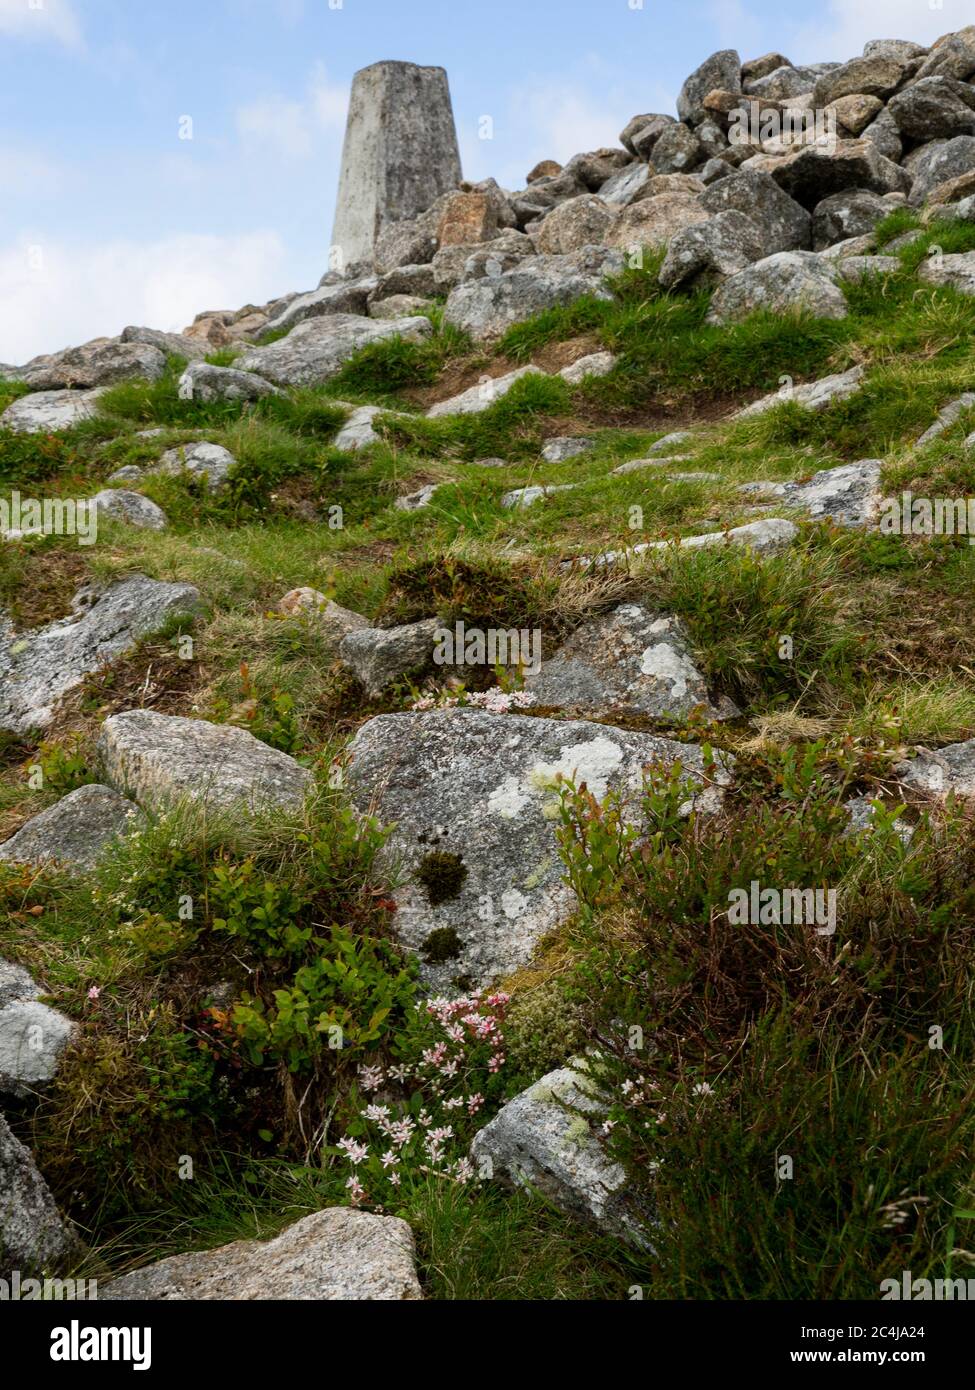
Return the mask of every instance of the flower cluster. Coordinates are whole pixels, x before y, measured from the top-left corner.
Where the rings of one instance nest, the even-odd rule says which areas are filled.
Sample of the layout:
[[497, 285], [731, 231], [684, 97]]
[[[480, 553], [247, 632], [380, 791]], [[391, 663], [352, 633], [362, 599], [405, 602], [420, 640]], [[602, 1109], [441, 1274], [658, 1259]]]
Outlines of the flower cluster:
[[506, 713], [512, 710], [528, 708], [536, 703], [536, 695], [525, 691], [505, 691], [498, 687], [483, 692], [442, 693], [438, 695], [426, 695], [413, 702], [410, 708], [414, 711], [424, 711], [434, 709], [442, 709], [460, 706], [479, 708], [494, 713]]
[[477, 1175], [466, 1153], [487, 1095], [505, 1062], [503, 1023], [509, 996], [503, 992], [476, 991], [455, 999], [433, 998], [419, 1004], [401, 1049], [402, 1060], [388, 1067], [364, 1066], [359, 1069], [359, 1089], [371, 1097], [335, 1148], [353, 1170], [345, 1183], [352, 1204], [378, 1203], [409, 1176], [430, 1174], [453, 1182], [468, 1183]]

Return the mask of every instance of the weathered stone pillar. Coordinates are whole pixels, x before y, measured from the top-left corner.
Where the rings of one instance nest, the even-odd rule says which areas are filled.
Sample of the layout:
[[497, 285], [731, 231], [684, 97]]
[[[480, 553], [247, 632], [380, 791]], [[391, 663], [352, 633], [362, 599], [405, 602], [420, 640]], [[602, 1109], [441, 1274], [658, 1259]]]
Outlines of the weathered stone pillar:
[[386, 224], [412, 218], [428, 208], [439, 195], [456, 187], [462, 175], [447, 75], [443, 68], [418, 66], [407, 62], [383, 61], [358, 71], [353, 78], [344, 144], [329, 267], [339, 269], [371, 259], [377, 237]]

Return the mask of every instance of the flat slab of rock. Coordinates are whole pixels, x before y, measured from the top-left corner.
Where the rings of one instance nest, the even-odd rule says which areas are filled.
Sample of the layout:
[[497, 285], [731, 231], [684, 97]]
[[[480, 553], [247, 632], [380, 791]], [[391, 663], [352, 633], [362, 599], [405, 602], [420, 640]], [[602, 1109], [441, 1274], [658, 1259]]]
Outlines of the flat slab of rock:
[[414, 1266], [415, 1246], [411, 1229], [404, 1220], [338, 1206], [315, 1212], [268, 1241], [239, 1241], [215, 1249], [170, 1257], [99, 1286], [99, 1301], [147, 1300], [296, 1301], [419, 1300], [423, 1297]]
[[313, 785], [313, 775], [288, 755], [265, 744], [244, 729], [143, 710], [130, 710], [110, 717], [103, 725], [96, 748], [107, 784], [146, 807], [167, 807], [180, 800], [224, 806], [297, 809]]
[[669, 540], [642, 543], [619, 551], [612, 551], [591, 559], [580, 561], [584, 566], [623, 563], [650, 551], [661, 551], [678, 545], [682, 549], [708, 548], [728, 544], [747, 546], [759, 554], [773, 552], [792, 543], [798, 535], [798, 529], [794, 523], [785, 518], [765, 518], [725, 531], [680, 538], [678, 542]]
[[506, 509], [524, 510], [532, 506], [537, 502], [551, 495], [574, 489], [578, 485], [572, 484], [554, 486], [532, 485], [512, 490], [502, 495], [501, 500], [501, 506]]
[[35, 999], [20, 999], [9, 1003], [0, 1010], [0, 1093], [23, 1099], [52, 1079], [56, 1072], [60, 1054], [74, 1032], [74, 1025], [60, 1013]]
[[943, 799], [950, 793], [965, 797], [975, 796], [975, 739], [949, 745], [937, 750], [919, 748], [916, 757], [897, 764], [894, 768], [895, 773], [905, 785]]
[[428, 419], [454, 415], [479, 413], [489, 408], [498, 400], [505, 396], [515, 383], [527, 375], [544, 375], [539, 368], [529, 364], [495, 378], [486, 378], [459, 394], [431, 406], [427, 412]]
[[716, 705], [710, 699], [704, 678], [695, 663], [687, 635], [681, 621], [672, 615], [651, 612], [639, 604], [623, 604], [607, 614], [579, 627], [551, 658], [543, 662], [539, 673], [525, 677], [525, 689], [535, 695], [539, 705], [569, 710], [584, 715], [607, 715], [612, 712], [646, 716], [682, 718], [697, 709], [707, 718], [730, 718], [740, 713], [728, 699]]
[[164, 373], [167, 355], [157, 347], [145, 342], [122, 342], [118, 340], [98, 340], [80, 347], [68, 349], [41, 359], [34, 365], [28, 363], [21, 378], [34, 389], [42, 391], [61, 389], [88, 389], [109, 385], [131, 378], [142, 378], [156, 382]]
[[346, 361], [365, 346], [399, 337], [414, 343], [422, 342], [433, 333], [431, 321], [423, 316], [408, 317], [387, 321], [346, 314], [335, 314], [325, 318], [311, 319], [297, 325], [286, 337], [266, 346], [254, 348], [237, 361], [238, 370], [255, 373], [280, 386], [314, 385], [328, 380], [339, 373]]
[[297, 295], [284, 306], [278, 315], [269, 321], [265, 331], [269, 333], [284, 330], [288, 331], [299, 323], [312, 318], [329, 316], [337, 313], [366, 315], [368, 298], [379, 286], [378, 276], [344, 280], [322, 286], [311, 292]]
[[106, 847], [133, 828], [141, 817], [138, 807], [108, 787], [96, 784], [79, 787], [30, 820], [0, 846], [0, 861], [38, 865], [54, 862], [74, 870], [85, 871], [94, 867]]
[[857, 392], [862, 384], [864, 369], [860, 366], [856, 366], [845, 372], [833, 374], [811, 383], [783, 388], [771, 393], [736, 412], [733, 418], [740, 419], [756, 416], [787, 402], [792, 402], [807, 410], [818, 411], [837, 401], [846, 399]]
[[166, 515], [160, 507], [142, 494], [130, 490], [109, 488], [99, 492], [91, 500], [97, 511], [124, 523], [143, 529], [159, 531], [166, 529], [168, 523]]
[[208, 347], [198, 339], [179, 333], [171, 333], [142, 326], [130, 325], [123, 330], [118, 341], [122, 343], [141, 343], [154, 347], [166, 355], [180, 356], [188, 362], [201, 361], [206, 355]]
[[68, 1269], [80, 1252], [80, 1241], [68, 1222], [62, 1217], [46, 1184], [40, 1174], [29, 1151], [12, 1133], [4, 1117], [0, 1113], [0, 1278], [9, 1279], [16, 1269], [22, 1279], [48, 1277]]
[[840, 526], [865, 527], [874, 517], [879, 500], [879, 481], [882, 465], [881, 460], [864, 460], [859, 462], [817, 472], [807, 483], [752, 483], [743, 485], [740, 490], [748, 494], [762, 493], [803, 508], [814, 518], [829, 520]]
[[[445, 935], [456, 951], [420, 967], [434, 988], [449, 990], [455, 977], [465, 977], [480, 986], [508, 974], [528, 962], [539, 939], [573, 914], [577, 901], [564, 879], [556, 838], [560, 776], [586, 785], [600, 799], [612, 788], [626, 797], [639, 795], [645, 765], [679, 760], [689, 777], [700, 781], [704, 761], [699, 747], [583, 721], [565, 721], [464, 710], [380, 715], [361, 727], [351, 745], [347, 778], [355, 806], [396, 827], [383, 852], [388, 864], [401, 866], [403, 884], [396, 891], [395, 929], [401, 940], [421, 957], [432, 952], [431, 932], [442, 947]], [[697, 797], [703, 810], [718, 804], [720, 787], [710, 786]], [[719, 766], [717, 779], [728, 781], [728, 770]]]
[[965, 411], [975, 407], [975, 392], [966, 392], [960, 397], [944, 406], [939, 412], [935, 421], [923, 435], [918, 439], [916, 447], [922, 447], [930, 442], [952, 427]]
[[595, 1094], [592, 1083], [583, 1070], [567, 1066], [549, 1073], [505, 1105], [474, 1137], [470, 1154], [480, 1174], [538, 1191], [567, 1215], [641, 1246], [648, 1244], [645, 1221], [641, 1221], [622, 1166], [607, 1155], [592, 1125], [605, 1115], [605, 1107]]
[[223, 400], [238, 401], [254, 401], [269, 395], [282, 394], [277, 388], [257, 374], [230, 367], [223, 367], [203, 362], [198, 362], [188, 367], [180, 378], [178, 385], [178, 395], [180, 400], [194, 400], [207, 403]]
[[190, 615], [200, 610], [200, 594], [189, 584], [167, 584], [136, 574], [111, 586], [86, 607], [81, 606], [88, 593], [84, 590], [76, 597], [74, 614], [36, 630], [17, 636], [8, 635], [0, 646], [0, 728], [24, 734], [49, 724], [60, 699], [83, 680], [132, 648], [138, 639], [158, 630], [175, 615]]
[[0, 427], [20, 433], [45, 433], [66, 430], [94, 417], [96, 410], [96, 403], [104, 388], [97, 388], [89, 391], [72, 390], [40, 391], [18, 398], [0, 416]]
[[353, 672], [371, 697], [378, 696], [394, 680], [425, 665], [431, 660], [440, 624], [436, 618], [386, 629], [369, 627], [348, 633], [341, 641], [339, 651], [341, 659]]

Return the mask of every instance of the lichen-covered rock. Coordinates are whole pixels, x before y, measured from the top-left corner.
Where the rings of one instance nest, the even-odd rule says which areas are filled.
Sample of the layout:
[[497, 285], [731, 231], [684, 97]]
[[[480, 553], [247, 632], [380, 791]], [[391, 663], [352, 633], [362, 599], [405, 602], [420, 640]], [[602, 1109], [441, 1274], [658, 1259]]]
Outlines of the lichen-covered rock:
[[929, 142], [918, 151], [911, 170], [913, 181], [910, 188], [909, 201], [912, 206], [921, 207], [935, 190], [946, 184], [975, 172], [975, 136], [961, 135], [947, 140]]
[[270, 319], [265, 329], [266, 333], [288, 332], [296, 325], [309, 319], [337, 314], [362, 315], [366, 313], [369, 296], [378, 288], [379, 280], [376, 276], [343, 279], [334, 284], [327, 284], [313, 291], [298, 295], [284, 306], [278, 315]]
[[99, 1301], [217, 1300], [226, 1301], [275, 1300], [292, 1301], [367, 1300], [381, 1301], [420, 1300], [423, 1296], [414, 1267], [415, 1247], [411, 1228], [401, 1219], [337, 1206], [312, 1213], [268, 1241], [239, 1241], [214, 1249], [170, 1257], [99, 1286]]
[[144, 342], [122, 342], [114, 340], [99, 340], [45, 357], [35, 365], [27, 364], [20, 378], [39, 392], [63, 389], [88, 389], [109, 385], [134, 377], [141, 377], [151, 381], [159, 380], [165, 370], [166, 356], [159, 348]]
[[290, 756], [263, 743], [244, 729], [137, 709], [114, 715], [105, 720], [96, 747], [105, 782], [145, 807], [165, 808], [180, 800], [249, 809], [298, 809], [314, 783], [311, 774]]
[[59, 1056], [74, 1032], [74, 1025], [60, 1013], [35, 999], [18, 999], [0, 1008], [0, 1093], [24, 1099], [53, 1078], [57, 1069]]
[[865, 189], [851, 189], [834, 194], [818, 203], [812, 216], [813, 248], [818, 251], [839, 242], [872, 233], [875, 227], [897, 207], [905, 203], [902, 195], [880, 195]]
[[623, 209], [607, 234], [607, 243], [631, 254], [640, 253], [644, 247], [664, 247], [683, 228], [705, 221], [709, 215], [702, 203], [702, 197], [696, 193], [684, 191], [671, 191], [642, 199]]
[[948, 287], [967, 295], [975, 295], [975, 251], [956, 254], [934, 255], [925, 260], [918, 269], [918, 278], [926, 283], [941, 287]]
[[178, 446], [165, 452], [148, 472], [180, 477], [184, 473], [195, 479], [202, 479], [210, 492], [217, 491], [226, 484], [231, 470], [237, 466], [237, 459], [225, 447], [206, 441]]
[[41, 991], [27, 970], [23, 967], [0, 958], [0, 1009], [14, 1000], [40, 998]]
[[820, 318], [841, 319], [848, 315], [848, 306], [844, 295], [838, 284], [835, 265], [810, 252], [781, 252], [754, 263], [727, 279], [715, 292], [707, 316], [707, 322], [717, 324], [737, 323], [760, 311], [782, 314], [801, 311]]
[[557, 436], [544, 441], [541, 451], [541, 455], [547, 462], [558, 463], [588, 452], [593, 446], [594, 442], [592, 438], [585, 437]]
[[206, 403], [222, 400], [254, 401], [269, 395], [280, 395], [278, 388], [254, 373], [239, 370], [232, 367], [222, 367], [204, 362], [197, 362], [190, 365], [180, 378], [178, 385], [178, 395], [181, 400], [194, 400]]
[[619, 254], [599, 247], [587, 247], [570, 255], [528, 257], [498, 276], [488, 276], [459, 284], [449, 295], [444, 313], [445, 322], [471, 334], [477, 341], [500, 335], [509, 327], [545, 309], [570, 303], [584, 295], [605, 299], [612, 298], [604, 283], [605, 277], [623, 269], [623, 259]]
[[850, 527], [864, 527], [874, 518], [879, 500], [879, 484], [882, 462], [878, 460], [865, 460], [817, 472], [806, 483], [778, 483], [756, 482], [743, 485], [741, 490], [749, 494], [761, 493], [806, 510], [814, 519], [831, 521], [835, 524]]
[[431, 661], [440, 620], [433, 618], [388, 629], [366, 628], [350, 632], [342, 639], [339, 649], [340, 657], [353, 672], [371, 696], [378, 696], [392, 681], [424, 666]]
[[175, 615], [193, 614], [200, 609], [199, 591], [187, 584], [167, 584], [136, 574], [116, 583], [84, 606], [93, 595], [85, 589], [75, 598], [75, 611], [68, 617], [19, 636], [8, 635], [0, 647], [0, 727], [21, 734], [49, 725], [59, 700], [91, 674], [130, 649], [138, 639], [160, 629]]
[[901, 134], [913, 140], [926, 141], [975, 133], [975, 87], [945, 76], [935, 75], [918, 80], [892, 97], [887, 107]]
[[353, 407], [345, 422], [336, 435], [332, 446], [339, 450], [354, 451], [380, 441], [380, 437], [374, 427], [375, 418], [379, 415], [385, 413], [382, 407], [368, 406]]
[[832, 374], [813, 382], [799, 385], [789, 385], [765, 396], [736, 412], [734, 418], [747, 418], [764, 413], [788, 401], [808, 410], [817, 411], [825, 408], [837, 401], [846, 399], [860, 390], [864, 375], [864, 367], [856, 366], [844, 372]]
[[698, 135], [682, 124], [677, 124], [664, 130], [654, 144], [652, 160], [654, 170], [661, 175], [687, 172], [697, 167], [706, 157], [705, 147]]
[[813, 102], [815, 107], [824, 107], [840, 98], [852, 94], [863, 94], [885, 99], [893, 93], [906, 75], [908, 63], [888, 53], [875, 53], [868, 56], [861, 56], [832, 69], [818, 79], [813, 90]]
[[587, 246], [600, 244], [614, 219], [614, 210], [599, 196], [590, 193], [567, 201], [558, 206], [544, 218], [533, 238], [540, 254], [553, 255], [567, 254]]
[[596, 1128], [608, 1109], [585, 1070], [580, 1065], [561, 1068], [546, 1075], [508, 1103], [475, 1135], [470, 1154], [482, 1177], [502, 1180], [538, 1191], [564, 1213], [640, 1246], [649, 1245], [651, 1213], [639, 1209], [621, 1165], [607, 1156]]
[[410, 342], [422, 342], [432, 334], [432, 324], [428, 318], [421, 316], [385, 321], [337, 312], [326, 317], [309, 319], [298, 324], [286, 337], [265, 346], [253, 348], [237, 361], [238, 370], [255, 373], [280, 386], [313, 385], [326, 381], [337, 374], [348, 359], [365, 346], [399, 337]]
[[66, 430], [95, 416], [97, 399], [103, 394], [105, 388], [97, 388], [87, 391], [71, 390], [40, 391], [21, 397], [10, 404], [0, 416], [0, 428], [19, 433], [46, 433]]
[[938, 413], [935, 421], [920, 437], [917, 441], [916, 447], [923, 447], [952, 427], [960, 418], [962, 414], [975, 406], [975, 392], [965, 392], [961, 396], [945, 405]]
[[19, 1272], [21, 1280], [48, 1277], [68, 1270], [81, 1251], [81, 1243], [75, 1231], [62, 1216], [28, 1149], [14, 1135], [0, 1113], [0, 1278], [9, 1280], [15, 1270]]
[[586, 355], [559, 370], [558, 375], [571, 385], [579, 385], [587, 376], [600, 377], [610, 374], [618, 360], [615, 354], [605, 351]]
[[535, 695], [540, 706], [562, 708], [584, 716], [606, 716], [612, 713], [681, 718], [697, 710], [707, 718], [731, 718], [739, 712], [729, 700], [712, 703], [703, 676], [695, 663], [687, 634], [680, 620], [672, 615], [653, 612], [638, 604], [623, 604], [607, 614], [581, 625], [552, 657], [542, 663], [539, 673], [525, 677], [525, 690]]
[[911, 179], [904, 169], [879, 153], [876, 144], [864, 138], [859, 140], [837, 140], [834, 145], [807, 144], [773, 161], [769, 171], [779, 186], [804, 207], [811, 210], [826, 197], [850, 188], [863, 188], [881, 194], [896, 192], [908, 193]]
[[577, 485], [573, 484], [555, 485], [531, 485], [511, 490], [503, 494], [501, 498], [501, 506], [506, 509], [526, 509], [532, 506], [537, 502], [551, 495], [574, 489]]
[[[700, 748], [602, 725], [466, 710], [382, 715], [363, 725], [352, 742], [347, 777], [354, 803], [361, 811], [373, 806], [381, 821], [396, 827], [383, 852], [388, 863], [402, 863], [403, 883], [396, 891], [395, 928], [403, 943], [422, 956], [431, 933], [446, 928], [456, 936], [456, 956], [424, 964], [424, 976], [437, 988], [449, 989], [457, 976], [484, 985], [527, 963], [538, 940], [575, 911], [575, 899], [564, 879], [555, 836], [560, 777], [583, 783], [600, 799], [612, 788], [625, 796], [639, 796], [643, 768], [652, 761], [680, 762], [690, 778], [700, 780], [704, 767]], [[703, 809], [716, 804], [717, 785], [699, 794]], [[718, 783], [729, 779], [726, 767], [716, 768]]]
[[38, 865], [54, 862], [71, 870], [83, 872], [93, 868], [105, 850], [139, 823], [140, 815], [138, 807], [108, 787], [93, 784], [80, 787], [28, 821], [12, 836], [0, 845], [0, 861]]
[[647, 187], [652, 175], [648, 164], [638, 162], [624, 168], [613, 175], [598, 189], [599, 195], [603, 202], [613, 207], [622, 207], [627, 206], [646, 194]]
[[188, 362], [202, 361], [207, 351], [206, 345], [200, 341], [184, 334], [167, 332], [143, 326], [130, 325], [123, 330], [118, 341], [122, 343], [140, 343], [156, 348], [165, 355], [173, 355], [182, 357]]
[[949, 745], [936, 750], [919, 748], [915, 757], [897, 764], [893, 770], [904, 785], [944, 800], [950, 793], [964, 797], [975, 796], [975, 739]]
[[677, 110], [681, 121], [694, 125], [700, 123], [707, 114], [703, 99], [715, 89], [737, 92], [741, 90], [741, 66], [739, 54], [734, 50], [723, 50], [710, 55], [685, 81], [677, 98]]
[[576, 561], [584, 567], [617, 564], [627, 565], [645, 553], [662, 551], [677, 545], [683, 549], [713, 548], [727, 544], [745, 546], [758, 554], [771, 553], [790, 545], [798, 536], [798, 527], [786, 518], [768, 517], [724, 531], [681, 537], [678, 542], [667, 540], [640, 543], [622, 550], [606, 552], [593, 558]]
[[708, 216], [714, 216], [728, 210], [735, 210], [747, 216], [757, 226], [762, 237], [766, 256], [781, 251], [806, 249], [811, 245], [810, 214], [778, 186], [768, 174], [746, 170], [732, 172], [708, 188], [699, 201]]
[[395, 510], [412, 512], [423, 509], [430, 505], [436, 493], [443, 484], [433, 483], [424, 485], [411, 493], [399, 496], [395, 501], [394, 506]]
[[680, 285], [695, 288], [717, 284], [766, 255], [764, 239], [757, 225], [745, 214], [732, 208], [710, 218], [705, 222], [682, 229], [672, 238], [659, 273], [659, 283], [666, 289], [673, 289]]
[[90, 501], [100, 515], [104, 515], [138, 528], [160, 531], [165, 529], [168, 524], [166, 515], [160, 507], [142, 494], [124, 489], [110, 489], [99, 491]]
[[858, 282], [872, 276], [898, 273], [902, 268], [899, 258], [892, 256], [870, 255], [858, 256], [853, 255], [839, 259], [838, 270], [840, 278], [845, 281]]

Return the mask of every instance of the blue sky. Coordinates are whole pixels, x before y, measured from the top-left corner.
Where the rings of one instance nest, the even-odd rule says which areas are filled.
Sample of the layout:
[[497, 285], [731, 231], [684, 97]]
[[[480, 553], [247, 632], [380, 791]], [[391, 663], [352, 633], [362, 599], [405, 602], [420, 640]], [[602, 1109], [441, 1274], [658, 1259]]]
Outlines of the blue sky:
[[[751, 58], [775, 48], [797, 62], [852, 58], [869, 38], [896, 37], [926, 42], [971, 20], [972, 0], [823, 0], [804, 7], [773, 6], [763, 0], [230, 0], [0, 0], [0, 362], [14, 363], [136, 323], [177, 330], [204, 308], [231, 308], [315, 285], [326, 263], [349, 85], [357, 68], [388, 58], [443, 65], [448, 70], [466, 177], [492, 176], [515, 188], [535, 162], [614, 142], [625, 121], [639, 111], [671, 111], [683, 77], [714, 49], [731, 46]], [[478, 139], [479, 121], [492, 116], [493, 140]]]

